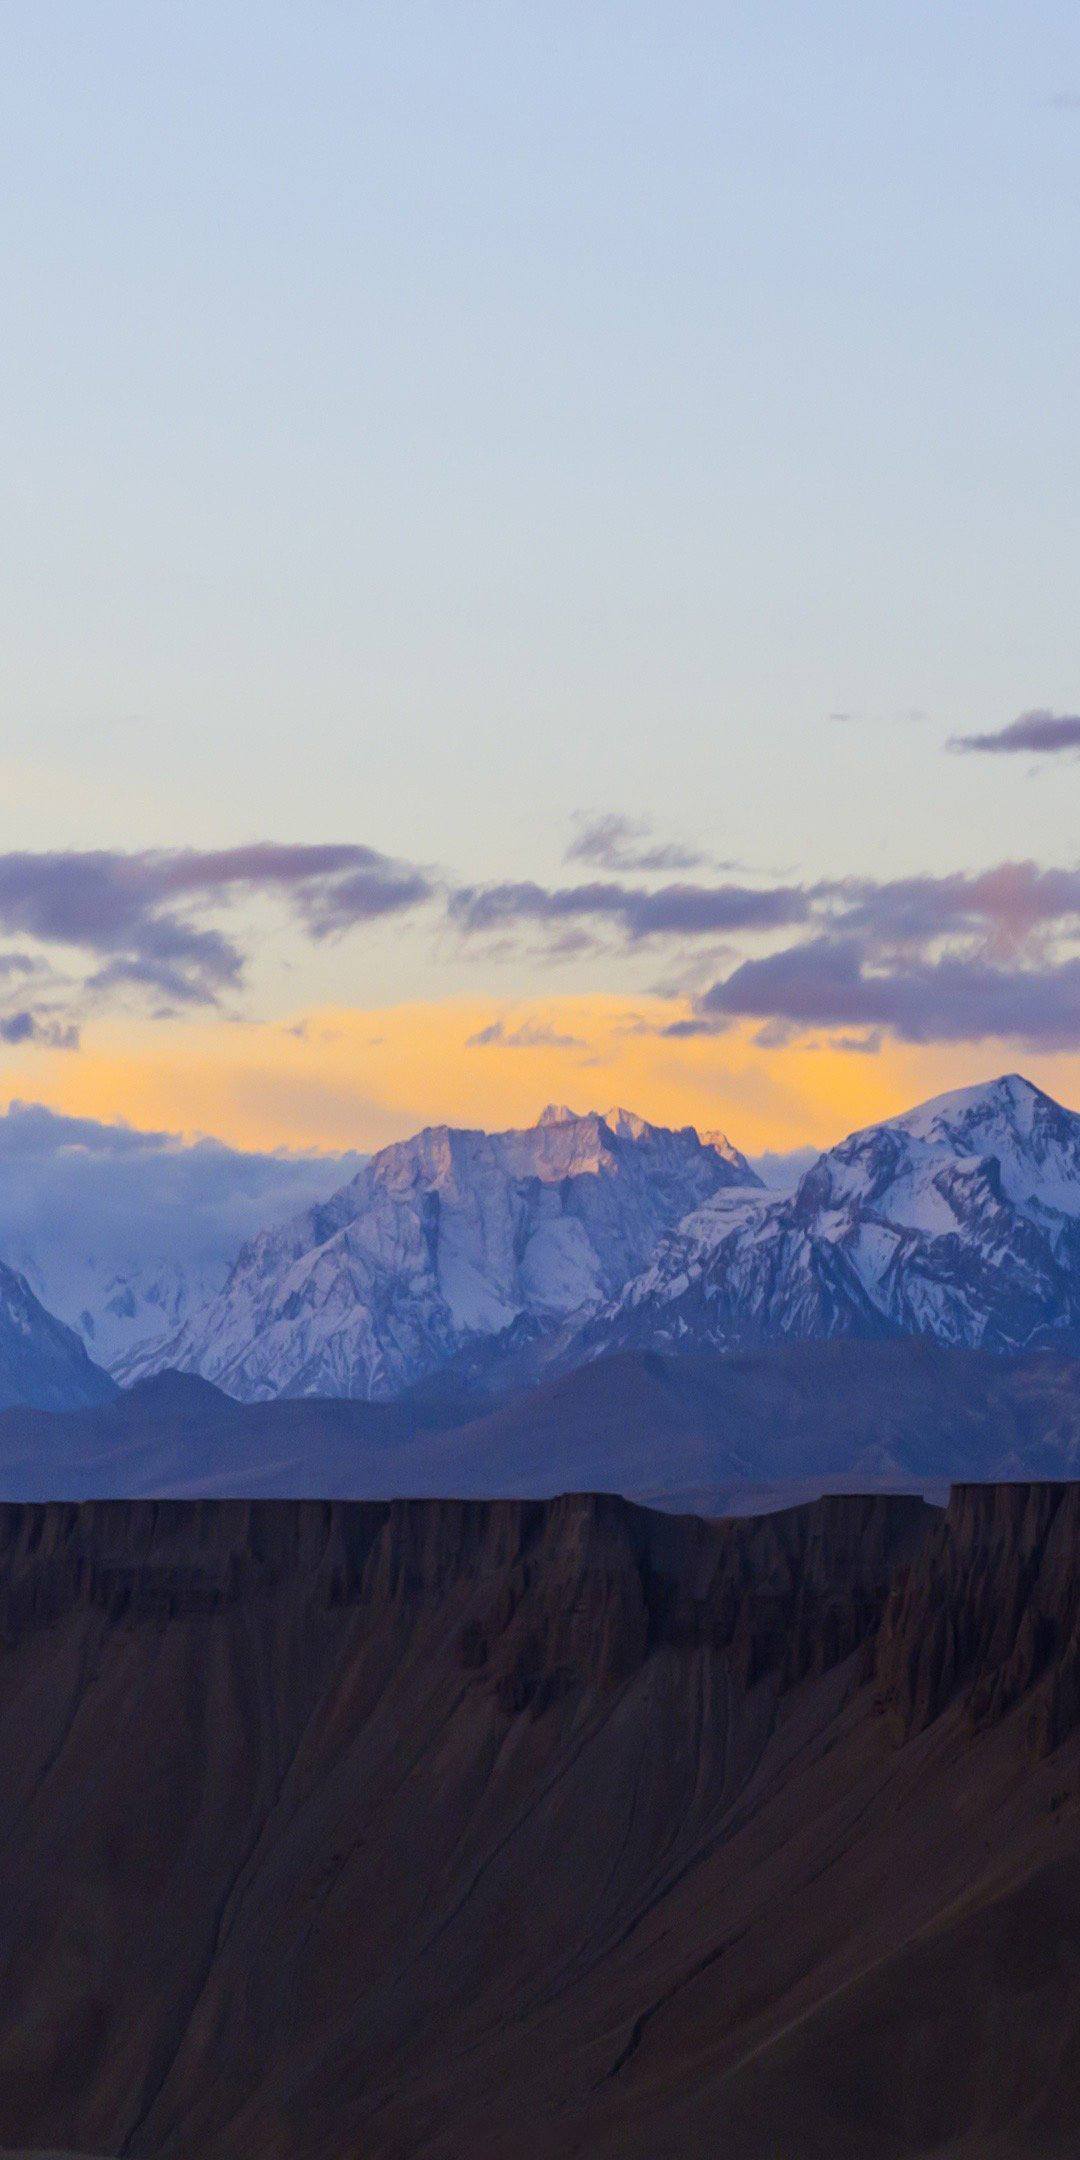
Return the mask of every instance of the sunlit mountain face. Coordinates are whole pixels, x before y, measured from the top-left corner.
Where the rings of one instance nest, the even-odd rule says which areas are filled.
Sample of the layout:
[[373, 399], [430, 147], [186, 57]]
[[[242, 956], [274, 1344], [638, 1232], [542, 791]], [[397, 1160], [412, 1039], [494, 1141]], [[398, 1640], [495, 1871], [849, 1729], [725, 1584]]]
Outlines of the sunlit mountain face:
[[467, 1348], [523, 1332], [552, 1337], [580, 1315], [605, 1305], [651, 1260], [662, 1234], [716, 1190], [758, 1190], [760, 1181], [726, 1137], [660, 1129], [622, 1109], [582, 1116], [552, 1105], [531, 1128], [494, 1134], [440, 1127], [383, 1151], [328, 1201], [244, 1247], [221, 1294], [192, 1312], [181, 1330], [126, 1359], [118, 1368], [129, 1379], [169, 1363], [200, 1372], [238, 1395], [313, 1394], [387, 1398], [439, 1369]]
[[589, 1346], [732, 1347], [757, 1341], [842, 1335], [906, 1335], [1001, 1352], [1057, 1344], [1073, 1349], [1080, 1345], [1080, 1120], [1023, 1079], [1012, 1074], [989, 1084], [944, 1095], [896, 1119], [857, 1133], [811, 1166], [789, 1197], [743, 1201], [724, 1194], [698, 1211], [665, 1240], [657, 1260], [588, 1331]]

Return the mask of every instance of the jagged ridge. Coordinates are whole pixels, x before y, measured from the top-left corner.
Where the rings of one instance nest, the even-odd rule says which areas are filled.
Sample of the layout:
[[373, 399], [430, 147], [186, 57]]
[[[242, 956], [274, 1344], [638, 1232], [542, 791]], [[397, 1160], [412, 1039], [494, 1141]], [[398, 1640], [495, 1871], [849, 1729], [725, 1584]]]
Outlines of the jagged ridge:
[[692, 1128], [669, 1132], [621, 1110], [579, 1117], [552, 1105], [533, 1128], [494, 1134], [437, 1126], [383, 1150], [331, 1199], [244, 1247], [222, 1292], [195, 1312], [179, 1332], [116, 1367], [126, 1381], [166, 1364], [197, 1370], [244, 1400], [286, 1393], [383, 1399], [399, 1393], [474, 1343], [486, 1344], [521, 1327], [545, 1334], [613, 1297], [652, 1256], [661, 1233], [721, 1186], [758, 1183], [742, 1157], [718, 1136], [704, 1144]]
[[620, 1347], [730, 1347], [788, 1338], [923, 1336], [948, 1344], [1007, 1352], [1047, 1345], [1080, 1348], [1080, 1119], [1016, 1074], [942, 1096], [901, 1117], [860, 1131], [821, 1157], [786, 1199], [720, 1193], [669, 1234], [650, 1268], [628, 1285], [611, 1308], [587, 1320], [566, 1361]]

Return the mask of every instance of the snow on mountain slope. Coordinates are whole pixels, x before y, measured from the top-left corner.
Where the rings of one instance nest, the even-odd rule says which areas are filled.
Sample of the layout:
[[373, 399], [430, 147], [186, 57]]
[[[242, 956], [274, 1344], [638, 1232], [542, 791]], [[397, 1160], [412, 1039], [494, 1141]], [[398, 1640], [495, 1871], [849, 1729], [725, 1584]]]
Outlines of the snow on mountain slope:
[[754, 1179], [743, 1158], [718, 1136], [705, 1145], [690, 1127], [678, 1132], [652, 1126], [622, 1110], [580, 1116], [552, 1105], [532, 1128], [495, 1134], [437, 1126], [382, 1151], [331, 1199], [244, 1246], [226, 1285], [175, 1333], [116, 1368], [128, 1380], [168, 1363], [199, 1372], [244, 1399], [287, 1393], [387, 1398], [438, 1368], [466, 1344], [495, 1337], [523, 1320], [548, 1328], [609, 1301], [649, 1261], [662, 1234], [720, 1187]]
[[43, 1242], [43, 1251], [14, 1252], [11, 1256], [43, 1305], [60, 1316], [81, 1335], [95, 1360], [108, 1369], [124, 1360], [135, 1347], [176, 1332], [190, 1313], [220, 1289], [226, 1280], [232, 1255], [193, 1256], [184, 1261], [155, 1258], [125, 1262]]
[[49, 1410], [70, 1410], [107, 1402], [117, 1391], [107, 1375], [92, 1363], [79, 1336], [40, 1304], [22, 1275], [0, 1263], [0, 1408], [27, 1407]]
[[775, 1338], [905, 1334], [1002, 1351], [1056, 1342], [1080, 1348], [1080, 1119], [1016, 1074], [942, 1096], [896, 1118], [857, 1133], [818, 1159], [789, 1197], [718, 1195], [666, 1236], [652, 1265], [604, 1312], [587, 1321], [574, 1355], [642, 1344], [731, 1346]]
[[322, 1200], [358, 1169], [363, 1158], [277, 1155], [236, 1150], [207, 1140], [186, 1143], [173, 1136], [60, 1118], [33, 1105], [17, 1105], [0, 1117], [0, 1253], [29, 1283], [42, 1305], [80, 1333], [93, 1359], [109, 1370], [155, 1339], [174, 1336], [192, 1312], [222, 1289], [244, 1240], [291, 1219], [298, 1210]]

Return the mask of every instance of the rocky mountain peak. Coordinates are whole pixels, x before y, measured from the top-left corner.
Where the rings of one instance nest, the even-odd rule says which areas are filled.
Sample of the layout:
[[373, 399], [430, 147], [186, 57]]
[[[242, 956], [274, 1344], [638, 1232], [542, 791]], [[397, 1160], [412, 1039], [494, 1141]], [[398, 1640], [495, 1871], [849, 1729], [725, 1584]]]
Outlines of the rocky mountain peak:
[[720, 1188], [751, 1177], [747, 1167], [702, 1144], [693, 1128], [671, 1131], [620, 1109], [607, 1118], [550, 1104], [534, 1126], [497, 1133], [436, 1126], [380, 1151], [339, 1194], [244, 1248], [224, 1289], [196, 1311], [176, 1334], [124, 1364], [128, 1381], [166, 1364], [196, 1371], [242, 1397], [292, 1393], [387, 1398], [435, 1371], [458, 1353], [521, 1329], [540, 1335], [607, 1303], [651, 1260], [662, 1235]]
[[702, 1145], [712, 1149], [722, 1161], [737, 1173], [738, 1182], [748, 1187], [764, 1189], [762, 1179], [751, 1168], [745, 1156], [731, 1141], [725, 1132], [718, 1129], [698, 1132]]
[[603, 1121], [618, 1138], [636, 1141], [648, 1136], [656, 1129], [644, 1119], [620, 1105], [603, 1112]]
[[536, 1121], [536, 1129], [569, 1124], [576, 1122], [579, 1115], [566, 1105], [553, 1103], [546, 1106]]
[[818, 1158], [789, 1197], [733, 1208], [722, 1192], [667, 1235], [650, 1270], [625, 1289], [612, 1311], [586, 1324], [588, 1343], [601, 1347], [728, 1347], [775, 1338], [905, 1334], [1005, 1352], [1054, 1343], [1080, 1347], [1080, 1120], [1018, 1074], [1011, 1075], [936, 1098], [903, 1115], [860, 1130]]

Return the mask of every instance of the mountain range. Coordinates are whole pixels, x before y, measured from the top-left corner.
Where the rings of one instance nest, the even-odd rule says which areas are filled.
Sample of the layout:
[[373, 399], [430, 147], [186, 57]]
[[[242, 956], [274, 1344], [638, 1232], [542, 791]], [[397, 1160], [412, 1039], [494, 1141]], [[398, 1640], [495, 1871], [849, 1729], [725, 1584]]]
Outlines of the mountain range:
[[190, 1313], [178, 1332], [118, 1366], [128, 1380], [168, 1363], [199, 1372], [243, 1398], [284, 1392], [389, 1397], [446, 1368], [510, 1384], [617, 1349], [712, 1350], [794, 1339], [907, 1335], [1003, 1353], [1053, 1344], [1080, 1349], [1080, 1119], [1017, 1075], [942, 1097], [856, 1134], [820, 1157], [789, 1195], [770, 1194], [726, 1137], [664, 1131], [621, 1111], [579, 1118], [553, 1108], [530, 1130], [493, 1136], [438, 1127], [382, 1152], [333, 1198], [245, 1247], [221, 1293]]
[[387, 1402], [284, 1396], [240, 1402], [197, 1375], [163, 1371], [115, 1392], [109, 1401], [63, 1412], [13, 1407], [0, 1412], [0, 1495], [15, 1500], [234, 1495], [375, 1500], [388, 1494], [541, 1497], [583, 1487], [617, 1492], [671, 1511], [742, 1515], [835, 1491], [903, 1490], [941, 1499], [952, 1479], [1072, 1478], [1080, 1474], [1080, 1360], [1055, 1351], [1003, 1356], [907, 1338], [834, 1340], [769, 1344], [737, 1353], [617, 1352], [496, 1397], [423, 1387]]
[[109, 1376], [91, 1361], [81, 1337], [41, 1305], [23, 1275], [0, 1262], [0, 1405], [15, 1404], [45, 1411], [75, 1410], [109, 1401], [117, 1391]]
[[745, 1159], [722, 1137], [658, 1128], [622, 1109], [580, 1116], [551, 1105], [534, 1127], [495, 1134], [437, 1126], [381, 1151], [332, 1197], [244, 1246], [220, 1295], [195, 1310], [175, 1335], [125, 1359], [116, 1370], [128, 1382], [166, 1364], [200, 1373], [244, 1400], [284, 1393], [382, 1399], [398, 1394], [468, 1349], [532, 1331], [544, 1339], [606, 1305], [649, 1263], [663, 1234], [719, 1189], [761, 1187]]
[[[553, 1105], [533, 1127], [495, 1134], [437, 1126], [381, 1151], [335, 1192], [246, 1242], [222, 1282], [164, 1261], [116, 1292], [125, 1312], [105, 1376], [13, 1270], [0, 1320], [0, 1404], [82, 1408], [169, 1366], [201, 1376], [243, 1401], [295, 1396], [389, 1401], [428, 1391], [438, 1424], [472, 1422], [478, 1411], [539, 1381], [626, 1353], [692, 1358], [802, 1341], [913, 1339], [1001, 1356], [1080, 1351], [1080, 1119], [1018, 1075], [1005, 1075], [865, 1129], [820, 1156], [789, 1193], [770, 1192], [725, 1136], [659, 1128], [623, 1110], [579, 1115]], [[152, 1337], [132, 1346], [139, 1315], [153, 1309]]]
[[121, 1367], [133, 1352], [146, 1357], [157, 1343], [172, 1338], [190, 1314], [222, 1289], [234, 1255], [190, 1257], [182, 1260], [155, 1255], [102, 1262], [95, 1253], [58, 1247], [50, 1241], [47, 1251], [32, 1247], [12, 1253], [12, 1262], [40, 1302], [81, 1336], [89, 1353], [107, 1372]]
[[1020, 1076], [1008, 1074], [992, 1083], [943, 1095], [908, 1113], [856, 1133], [818, 1159], [790, 1196], [776, 1199], [719, 1193], [667, 1236], [655, 1260], [610, 1307], [587, 1321], [573, 1356], [622, 1347], [733, 1347], [772, 1340], [907, 1335], [1001, 1352], [1080, 1343], [1080, 1120]]
[[0, 1116], [0, 1258], [24, 1276], [40, 1303], [81, 1334], [93, 1360], [111, 1370], [134, 1348], [176, 1331], [189, 1312], [222, 1289], [242, 1243], [328, 1196], [361, 1166], [356, 1156], [242, 1151], [204, 1138], [188, 1142], [173, 1134], [69, 1116], [16, 1100]]

